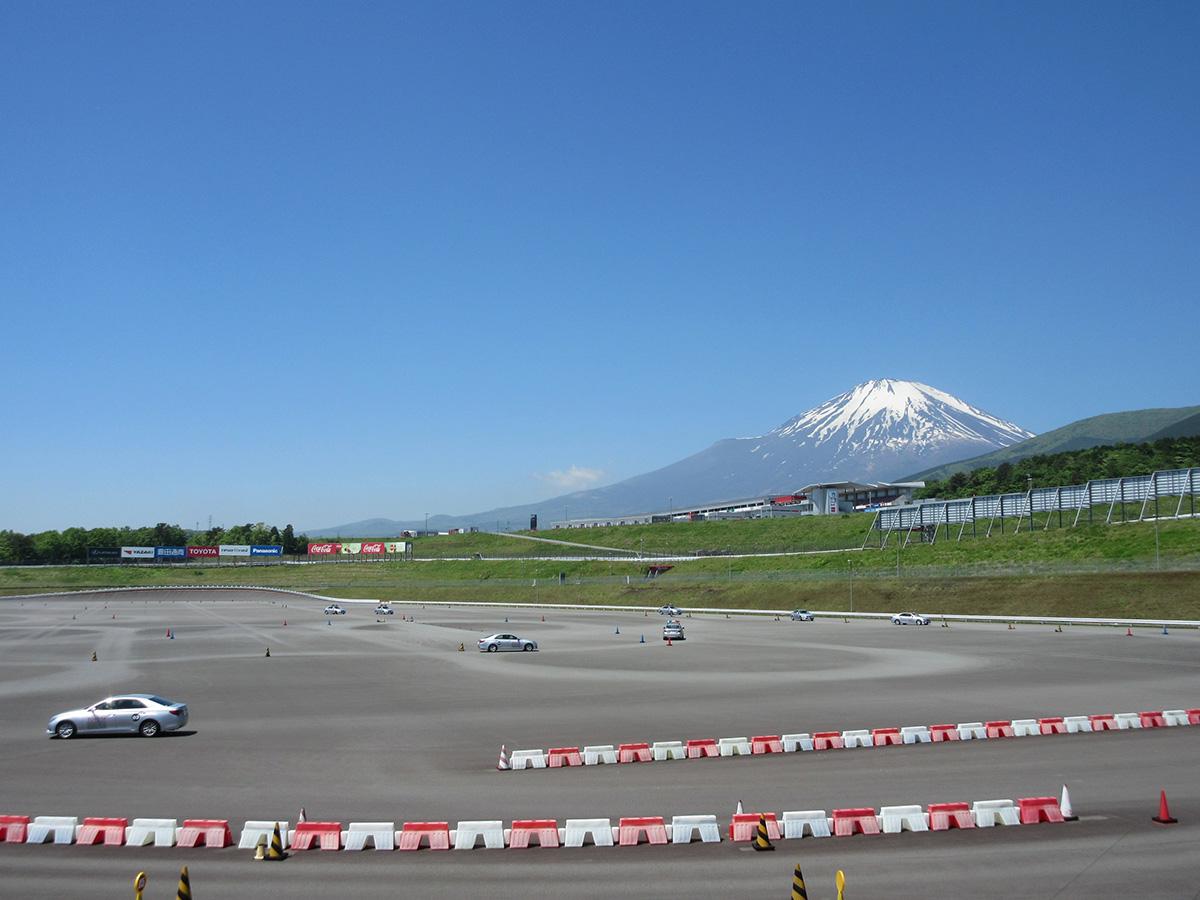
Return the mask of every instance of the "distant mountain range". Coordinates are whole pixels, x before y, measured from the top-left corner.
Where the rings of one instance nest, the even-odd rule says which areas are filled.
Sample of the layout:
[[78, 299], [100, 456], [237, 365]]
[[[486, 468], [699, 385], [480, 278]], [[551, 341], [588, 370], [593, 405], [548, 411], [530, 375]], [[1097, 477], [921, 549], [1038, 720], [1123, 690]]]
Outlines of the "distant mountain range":
[[1186, 437], [1200, 434], [1200, 405], [1191, 407], [1148, 409], [1107, 414], [1091, 417], [984, 454], [924, 469], [908, 476], [904, 480], [942, 481], [958, 472], [966, 472], [985, 467], [992, 468], [1004, 462], [1012, 463], [1034, 456], [1122, 443], [1135, 444], [1149, 442], [1166, 437]]
[[[1031, 432], [985, 412], [943, 391], [916, 382], [886, 379], [865, 382], [759, 436], [721, 440], [702, 451], [663, 468], [601, 488], [572, 493], [536, 503], [491, 510], [465, 516], [430, 516], [429, 527], [441, 529], [464, 526], [525, 528], [531, 514], [537, 514], [544, 528], [567, 516], [571, 519], [638, 514], [793, 491], [807, 484], [824, 481], [891, 481], [919, 466], [935, 466], [1024, 442], [1033, 436]], [[385, 537], [424, 526], [424, 520], [408, 522], [377, 518], [305, 532], [312, 537], [357, 536]]]

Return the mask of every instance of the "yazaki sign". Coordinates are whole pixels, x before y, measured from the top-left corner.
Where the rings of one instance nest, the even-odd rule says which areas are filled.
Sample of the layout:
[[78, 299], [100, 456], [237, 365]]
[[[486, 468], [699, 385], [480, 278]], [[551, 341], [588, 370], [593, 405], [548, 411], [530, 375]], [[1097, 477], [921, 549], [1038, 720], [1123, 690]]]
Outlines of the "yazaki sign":
[[383, 542], [362, 542], [360, 552], [365, 555], [380, 555], [385, 553], [385, 546]]
[[309, 543], [307, 551], [308, 555], [335, 555], [340, 553], [342, 546], [338, 543]]
[[153, 559], [155, 555], [155, 547], [148, 547], [123, 546], [121, 549], [121, 558], [126, 559], [132, 558], [137, 559], [148, 558]]
[[219, 548], [216, 546], [189, 546], [187, 549], [187, 558], [215, 558], [219, 556]]

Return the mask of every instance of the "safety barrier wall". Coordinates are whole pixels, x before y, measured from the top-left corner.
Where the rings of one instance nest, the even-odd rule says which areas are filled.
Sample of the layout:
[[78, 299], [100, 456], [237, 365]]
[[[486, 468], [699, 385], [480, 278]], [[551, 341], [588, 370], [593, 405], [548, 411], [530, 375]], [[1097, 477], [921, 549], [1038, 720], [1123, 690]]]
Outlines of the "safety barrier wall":
[[[1195, 516], [1195, 498], [1200, 492], [1200, 468], [1156, 472], [1146, 475], [1093, 480], [1081, 485], [1035, 488], [1029, 491], [946, 500], [929, 500], [880, 510], [873, 524], [875, 530], [886, 531], [968, 524], [982, 520], [1029, 518], [1037, 513], [1076, 512], [1075, 525], [1081, 511], [1097, 507], [1110, 506], [1104, 521], [1109, 521], [1111, 510], [1117, 504], [1141, 503], [1146, 504], [1170, 498], [1178, 498], [1176, 509], [1167, 513], [1173, 517], [1184, 515], [1184, 498], [1191, 496], [1191, 502], [1186, 504], [1187, 516]], [[1143, 508], [1138, 519], [1146, 514]]]
[[[584, 766], [723, 757], [875, 748], [972, 740], [994, 740], [1092, 733], [1111, 730], [1146, 730], [1158, 728], [1186, 727], [1200, 723], [1200, 708], [1180, 708], [1082, 716], [1059, 716], [866, 729], [761, 735], [752, 738], [740, 737], [709, 738], [615, 745], [625, 749], [619, 756], [613, 745], [591, 745], [584, 748], [582, 760]], [[546, 753], [539, 749], [518, 752], [539, 762], [532, 768], [545, 768]], [[629, 749], [667, 746], [678, 748], [682, 746], [693, 752], [671, 753]]]

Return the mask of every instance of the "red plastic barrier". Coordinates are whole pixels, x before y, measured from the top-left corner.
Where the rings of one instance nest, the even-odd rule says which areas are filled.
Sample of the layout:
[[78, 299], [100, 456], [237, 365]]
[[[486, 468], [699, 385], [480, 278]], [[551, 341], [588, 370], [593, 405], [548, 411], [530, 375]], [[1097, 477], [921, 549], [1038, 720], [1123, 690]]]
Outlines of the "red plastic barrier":
[[900, 729], [895, 727], [882, 728], [872, 729], [871, 732], [874, 746], [901, 745], [902, 739]]
[[1056, 823], [1064, 822], [1058, 799], [1051, 797], [1039, 797], [1035, 798], [1023, 798], [1018, 800], [1021, 824], [1036, 824], [1042, 821]]
[[997, 720], [985, 722], [986, 734], [988, 739], [1005, 738], [1010, 738], [1014, 736], [1013, 729], [1009, 720]]
[[840, 749], [844, 746], [842, 737], [840, 732], [818, 732], [813, 734], [813, 744], [814, 750]]
[[1159, 711], [1143, 711], [1139, 712], [1139, 716], [1142, 728], [1146, 728], [1167, 727], [1165, 719], [1161, 710]]
[[780, 753], [784, 752], [781, 735], [761, 735], [757, 736], [752, 736], [750, 740], [752, 754], [759, 754]]
[[85, 817], [82, 822], [77, 838], [76, 843], [82, 845], [96, 845], [102, 838], [105, 846], [119, 846], [124, 844], [125, 829], [129, 826], [127, 818]]
[[618, 829], [618, 845], [623, 846], [633, 846], [639, 844], [640, 836], [644, 831], [648, 844], [667, 844], [667, 835], [663, 817], [624, 817], [619, 820]]
[[512, 824], [509, 843], [509, 848], [528, 848], [530, 836], [536, 836], [540, 847], [559, 847], [557, 820], [550, 820], [514, 820]]
[[428, 848], [432, 850], [450, 850], [450, 839], [448, 822], [405, 822], [402, 827], [397, 845], [397, 850], [412, 851], [419, 850], [423, 839], [427, 841]]
[[716, 738], [704, 739], [687, 740], [685, 745], [688, 759], [706, 757], [719, 757], [719, 747]]
[[880, 834], [880, 830], [874, 809], [867, 808], [834, 809], [832, 815], [835, 836], [851, 836], [857, 833], [868, 835]]
[[1189, 725], [1200, 725], [1200, 708], [1190, 709], [1186, 710]]
[[183, 821], [177, 841], [177, 847], [192, 848], [197, 847], [202, 835], [204, 839], [204, 846], [210, 848], [221, 848], [232, 846], [234, 842], [229, 825], [228, 820], [211, 820], [189, 819]]
[[929, 804], [928, 809], [931, 831], [937, 831], [949, 830], [953, 828], [963, 829], [976, 827], [968, 804], [961, 802], [953, 802], [949, 803], [941, 803]]
[[930, 726], [931, 742], [956, 741], [960, 740], [957, 726], [953, 724], [940, 724]]
[[548, 752], [548, 767], [552, 768], [568, 766], [579, 766], [583, 764], [582, 758], [578, 747], [564, 747], [560, 748], [550, 748]]
[[19, 843], [24, 843], [27, 835], [27, 827], [30, 822], [29, 816], [13, 815], [0, 815], [0, 842]]
[[618, 763], [644, 762], [648, 762], [652, 761], [652, 754], [648, 743], [625, 743], [618, 745]]
[[1037, 719], [1041, 735], [1063, 734], [1067, 733], [1067, 728], [1062, 717], [1050, 717]]
[[1091, 724], [1093, 732], [1111, 730], [1117, 730], [1114, 714], [1100, 714], [1096, 715], [1089, 715], [1088, 718]]
[[733, 815], [728, 830], [729, 840], [737, 842], [751, 841], [755, 838], [760, 815], [765, 818], [768, 837], [772, 840], [782, 840], [782, 833], [776, 815], [772, 813], [744, 813]]
[[290, 849], [298, 851], [311, 849], [314, 839], [319, 839], [320, 850], [340, 850], [342, 826], [340, 822], [318, 822], [308, 821], [297, 824], [291, 835]]

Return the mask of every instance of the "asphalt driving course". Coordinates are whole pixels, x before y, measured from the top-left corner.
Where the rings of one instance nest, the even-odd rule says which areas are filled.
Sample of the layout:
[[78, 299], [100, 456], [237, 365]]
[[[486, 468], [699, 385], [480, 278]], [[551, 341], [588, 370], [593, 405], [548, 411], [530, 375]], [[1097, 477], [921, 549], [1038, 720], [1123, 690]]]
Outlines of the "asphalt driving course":
[[[609, 817], [713, 813], [724, 827], [739, 800], [749, 812], [1056, 796], [1067, 782], [1079, 822], [950, 832], [777, 841], [774, 853], [754, 853], [745, 844], [393, 853], [301, 852], [275, 865], [252, 862], [249, 851], [0, 844], [0, 896], [127, 898], [135, 871], [149, 872], [148, 898], [170, 896], [184, 862], [196, 897], [784, 897], [799, 861], [812, 898], [834, 897], [833, 872], [846, 871], [846, 897], [1200, 897], [1200, 727], [512, 772], [496, 771], [498, 748], [519, 749], [1200, 707], [1200, 632], [1077, 627], [974, 625], [899, 627], [880, 622], [698, 616], [684, 620], [688, 640], [667, 648], [660, 639], [662, 617], [634, 612], [510, 611], [397, 604], [397, 615], [378, 622], [371, 606], [346, 603], [350, 614], [329, 620], [320, 601], [252, 591], [162, 592], [0, 600], [0, 814], [229, 819], [236, 837], [245, 819], [295, 820], [302, 805], [310, 820], [401, 821]], [[189, 704], [190, 724], [176, 735], [49, 740], [43, 732], [49, 715], [125, 691], [154, 692]], [[480, 654], [473, 641], [496, 630], [534, 638], [538, 653]], [[1177, 826], [1154, 825], [1160, 789], [1166, 789]]]

